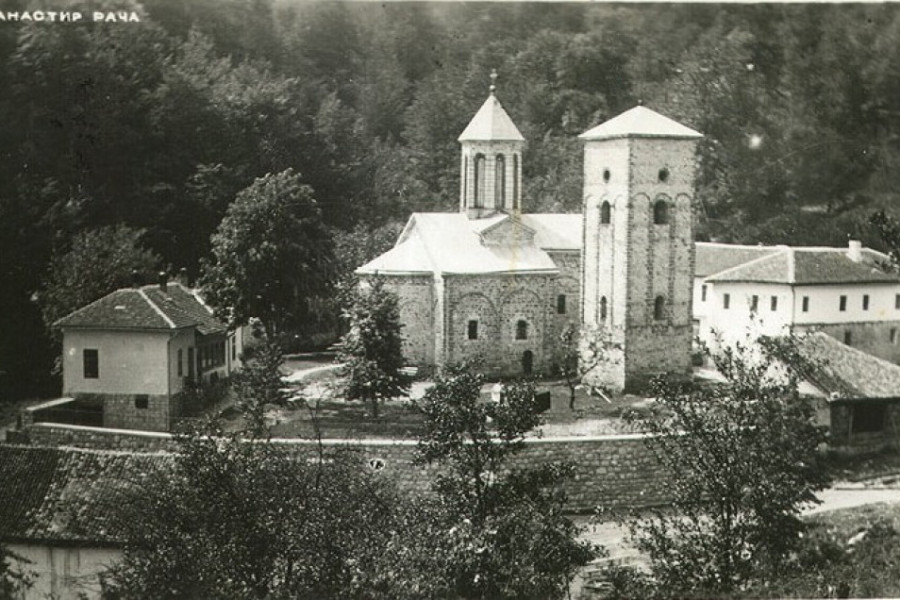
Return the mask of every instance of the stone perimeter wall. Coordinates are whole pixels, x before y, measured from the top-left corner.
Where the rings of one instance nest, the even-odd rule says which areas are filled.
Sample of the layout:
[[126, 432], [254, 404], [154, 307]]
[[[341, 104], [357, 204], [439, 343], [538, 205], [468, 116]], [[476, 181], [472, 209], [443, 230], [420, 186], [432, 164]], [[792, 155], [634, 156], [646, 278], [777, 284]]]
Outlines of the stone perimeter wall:
[[[657, 506], [667, 503], [666, 473], [646, 448], [641, 434], [590, 437], [542, 438], [527, 440], [523, 451], [510, 460], [514, 468], [553, 462], [567, 462], [573, 465], [576, 473], [564, 485], [569, 498], [569, 510], [573, 512], [589, 512], [598, 506], [617, 508]], [[86, 448], [153, 452], [174, 450], [176, 445], [171, 435], [158, 433], [141, 433], [85, 427], [36, 424], [26, 430], [30, 444], [45, 446], [73, 446]], [[329, 449], [348, 449], [359, 453], [360, 459], [366, 467], [394, 480], [401, 489], [417, 492], [428, 492], [436, 468], [413, 464], [417, 442], [390, 440], [360, 441], [324, 440]], [[317, 444], [310, 440], [285, 439], [276, 441], [309, 460], [315, 460]]]

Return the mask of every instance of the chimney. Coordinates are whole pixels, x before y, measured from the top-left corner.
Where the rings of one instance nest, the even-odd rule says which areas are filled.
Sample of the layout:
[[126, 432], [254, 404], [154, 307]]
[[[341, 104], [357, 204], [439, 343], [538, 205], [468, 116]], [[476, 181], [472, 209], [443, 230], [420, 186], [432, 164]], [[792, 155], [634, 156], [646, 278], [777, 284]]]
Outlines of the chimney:
[[176, 280], [186, 288], [191, 288], [190, 282], [190, 278], [188, 272], [188, 271], [185, 267], [179, 268], [179, 271]]
[[861, 241], [851, 239], [849, 242], [847, 255], [849, 259], [855, 262], [860, 262], [862, 258], [861, 252], [862, 248]]
[[165, 271], [159, 271], [158, 277], [159, 287], [161, 291], [166, 292], [167, 290], [167, 286], [168, 276]]
[[131, 280], [133, 288], [140, 288], [142, 284], [142, 280], [141, 275], [137, 269], [132, 269], [131, 274]]

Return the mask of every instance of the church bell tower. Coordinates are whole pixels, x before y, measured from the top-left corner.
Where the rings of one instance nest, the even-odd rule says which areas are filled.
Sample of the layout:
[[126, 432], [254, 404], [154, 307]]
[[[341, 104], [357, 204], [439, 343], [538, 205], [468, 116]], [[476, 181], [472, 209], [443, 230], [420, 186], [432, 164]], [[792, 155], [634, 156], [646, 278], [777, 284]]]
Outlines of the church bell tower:
[[655, 375], [666, 372], [689, 373], [692, 335], [692, 293], [694, 264], [693, 215], [695, 147], [702, 134], [640, 105], [578, 136], [584, 143], [584, 183], [583, 206], [584, 241], [582, 259], [582, 315], [585, 336], [598, 336], [606, 346], [606, 358], [586, 376], [586, 382], [616, 390], [640, 390]]
[[461, 145], [460, 210], [473, 219], [499, 212], [513, 213], [521, 210], [521, 157], [525, 142], [524, 138], [495, 96], [497, 73], [492, 71], [489, 96], [457, 140]]

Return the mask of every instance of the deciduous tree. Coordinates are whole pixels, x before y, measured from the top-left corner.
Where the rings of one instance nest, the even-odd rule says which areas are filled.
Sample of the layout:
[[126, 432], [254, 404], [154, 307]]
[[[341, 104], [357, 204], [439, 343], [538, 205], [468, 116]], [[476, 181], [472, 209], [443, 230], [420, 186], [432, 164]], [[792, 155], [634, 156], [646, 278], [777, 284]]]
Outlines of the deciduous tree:
[[804, 525], [798, 517], [802, 506], [817, 502], [815, 492], [826, 486], [829, 479], [820, 451], [826, 432], [814, 422], [814, 407], [797, 392], [800, 374], [805, 368], [793, 340], [761, 340], [757, 350], [736, 346], [713, 356], [716, 366], [726, 379], [725, 384], [701, 386], [657, 380], [655, 395], [668, 416], [641, 420], [644, 428], [651, 433], [645, 443], [668, 472], [674, 510], [628, 521], [635, 546], [649, 556], [652, 576], [650, 588], [654, 595], [678, 597], [716, 595], [730, 592], [749, 579], [779, 568], [788, 552], [797, 546]]
[[345, 317], [349, 324], [349, 331], [341, 340], [338, 360], [345, 363], [345, 372], [348, 378], [345, 392], [347, 399], [367, 401], [371, 404], [373, 416], [377, 418], [379, 405], [382, 400], [406, 394], [409, 390], [409, 379], [401, 371], [405, 363], [402, 353], [402, 338], [397, 295], [385, 288], [383, 279], [376, 278], [362, 284], [357, 290], [345, 312]]
[[310, 300], [326, 293], [331, 282], [332, 246], [311, 188], [303, 184], [299, 175], [289, 169], [280, 173], [266, 175], [239, 193], [212, 238], [212, 260], [204, 262], [200, 281], [207, 299], [219, 316], [233, 326], [246, 324], [252, 317], [259, 318], [270, 341], [291, 328], [300, 328], [312, 317]]

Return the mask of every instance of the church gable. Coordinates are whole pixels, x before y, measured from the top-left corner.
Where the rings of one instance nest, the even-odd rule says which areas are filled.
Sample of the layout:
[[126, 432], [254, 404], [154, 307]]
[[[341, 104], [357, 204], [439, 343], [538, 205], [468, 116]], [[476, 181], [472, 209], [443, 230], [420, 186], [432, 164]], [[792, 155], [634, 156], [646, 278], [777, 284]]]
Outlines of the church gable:
[[480, 234], [483, 245], [490, 247], [513, 247], [534, 246], [535, 234], [534, 230], [524, 225], [517, 219], [511, 217], [505, 219], [494, 225], [484, 230]]

